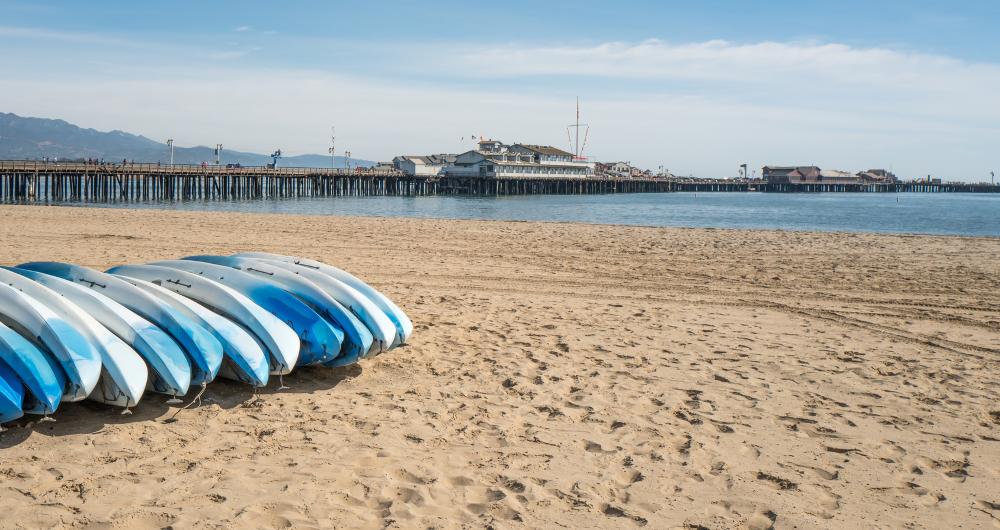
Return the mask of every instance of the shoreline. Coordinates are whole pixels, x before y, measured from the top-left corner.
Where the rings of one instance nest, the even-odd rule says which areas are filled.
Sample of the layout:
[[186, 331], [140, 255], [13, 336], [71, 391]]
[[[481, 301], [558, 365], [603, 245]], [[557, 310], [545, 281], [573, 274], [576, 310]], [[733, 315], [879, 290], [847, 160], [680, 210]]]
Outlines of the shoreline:
[[[71, 208], [103, 210], [119, 210], [135, 212], [154, 211], [219, 215], [258, 215], [321, 218], [368, 219], [387, 220], [446, 221], [504, 223], [535, 223], [565, 225], [576, 225], [677, 230], [709, 230], [743, 232], [780, 232], [814, 234], [875, 235], [917, 237], [937, 237], [983, 239], [991, 240], [1000, 239], [1000, 232], [996, 235], [893, 231], [776, 228], [772, 227], [725, 227], [639, 224], [617, 224], [570, 220], [487, 219], [452, 217], [390, 216], [386, 215], [302, 213], [256, 211], [222, 211], [210, 208], [201, 209], [169, 208], [152, 204], [142, 207], [132, 207], [115, 204], [83, 204], [63, 203], [41, 204], [10, 204], [0, 203], [0, 209], [8, 207], [47, 208]], [[346, 199], [378, 200], [386, 197], [352, 197]], [[205, 204], [225, 204], [217, 201]], [[299, 199], [282, 199], [291, 202]], [[232, 201], [233, 205], [242, 201]]]
[[85, 402], [61, 406], [54, 423], [20, 423], [0, 435], [0, 468], [5, 475], [3, 528], [30, 520], [33, 526], [97, 525], [160, 528], [165, 526], [436, 527], [442, 526], [659, 528], [690, 525], [713, 527], [987, 527], [998, 520], [1000, 463], [1000, 237], [652, 227], [589, 224], [302, 215], [17, 205], [0, 207], [0, 264], [49, 259], [98, 267], [198, 254], [258, 250], [309, 256], [342, 267], [382, 291], [407, 312], [417, 328], [409, 345], [345, 369], [298, 369], [284, 380], [291, 389], [253, 394], [245, 386], [219, 381], [209, 385], [201, 405], [183, 411], [172, 424], [162, 422], [178, 409], [147, 393], [130, 418], [109, 407]]

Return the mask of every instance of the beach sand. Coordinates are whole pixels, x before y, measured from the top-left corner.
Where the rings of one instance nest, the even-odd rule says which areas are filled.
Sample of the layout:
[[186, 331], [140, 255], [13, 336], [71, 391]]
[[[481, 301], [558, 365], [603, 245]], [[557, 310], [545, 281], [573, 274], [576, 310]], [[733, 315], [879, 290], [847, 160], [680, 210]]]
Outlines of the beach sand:
[[0, 263], [61, 259], [96, 267], [197, 254], [257, 250], [310, 256], [351, 270], [387, 294], [409, 313], [416, 328], [411, 344], [347, 369], [296, 369], [280, 392], [273, 385], [255, 397], [247, 387], [221, 380], [210, 385], [203, 402], [164, 422], [178, 410], [149, 394], [131, 417], [94, 403], [67, 404], [52, 423], [19, 422], [0, 436], [0, 527], [159, 528], [330, 527], [397, 528], [671, 528], [1000, 528], [1000, 240], [983, 238], [652, 228], [562, 224], [293, 216], [0, 206]]

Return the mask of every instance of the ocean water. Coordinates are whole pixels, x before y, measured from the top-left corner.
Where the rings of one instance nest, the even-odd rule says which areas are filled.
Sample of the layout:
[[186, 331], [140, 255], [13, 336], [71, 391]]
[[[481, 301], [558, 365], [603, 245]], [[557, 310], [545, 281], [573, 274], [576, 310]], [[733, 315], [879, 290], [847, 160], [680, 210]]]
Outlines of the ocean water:
[[92, 204], [88, 206], [292, 214], [566, 222], [673, 227], [753, 228], [795, 230], [943, 234], [977, 236], [1000, 236], [1000, 194], [928, 193], [826, 193], [806, 194], [716, 193], [669, 193], [647, 194], [518, 196], [506, 197], [350, 197], [229, 201], [204, 201]]

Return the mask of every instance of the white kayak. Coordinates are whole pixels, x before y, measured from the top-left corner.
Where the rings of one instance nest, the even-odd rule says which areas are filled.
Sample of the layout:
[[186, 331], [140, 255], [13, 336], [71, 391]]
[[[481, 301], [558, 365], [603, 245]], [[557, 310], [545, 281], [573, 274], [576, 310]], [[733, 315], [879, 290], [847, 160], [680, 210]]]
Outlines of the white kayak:
[[344, 333], [295, 296], [281, 288], [277, 283], [233, 268], [199, 261], [185, 260], [166, 260], [148, 263], [152, 265], [161, 266], [195, 274], [230, 288], [242, 294], [266, 311], [279, 318], [296, 332], [300, 340], [300, 349], [296, 366], [324, 364], [338, 356], [342, 348]]
[[190, 299], [148, 281], [121, 276], [124, 279], [156, 296], [193, 320], [205, 326], [222, 343], [225, 359], [218, 376], [261, 387], [266, 386], [269, 378], [269, 368], [268, 357], [263, 347], [253, 335], [235, 323]]
[[148, 380], [148, 370], [142, 359], [132, 348], [72, 302], [62, 295], [30, 279], [33, 272], [16, 268], [0, 267], [0, 281], [20, 290], [46, 306], [80, 333], [93, 344], [101, 356], [102, 374], [97, 387], [88, 397], [93, 400], [107, 404], [128, 407], [135, 406], [141, 398]]
[[294, 367], [298, 358], [300, 345], [298, 336], [295, 331], [277, 317], [261, 308], [247, 297], [228, 287], [195, 274], [155, 265], [122, 265], [108, 270], [112, 274], [148, 281], [186, 297], [213, 309], [240, 324], [252, 332], [265, 346], [270, 356], [272, 375], [288, 374]]
[[272, 282], [305, 302], [326, 319], [339, 327], [345, 333], [345, 341], [340, 355], [333, 360], [323, 364], [339, 366], [350, 364], [367, 355], [371, 352], [374, 342], [373, 336], [366, 326], [348, 309], [313, 282], [300, 275], [288, 270], [281, 264], [253, 258], [230, 256], [199, 255], [187, 257], [182, 259], [216, 264], [222, 266], [231, 267]]
[[191, 365], [180, 346], [162, 329], [110, 298], [94, 290], [58, 277], [33, 271], [23, 270], [22, 274], [62, 295], [85, 311], [135, 350], [146, 362], [151, 372], [147, 385], [148, 390], [175, 397], [184, 396], [188, 391], [191, 380]]
[[334, 266], [311, 259], [263, 252], [247, 252], [234, 254], [238, 256], [274, 260], [293, 264], [320, 272], [349, 286], [369, 299], [387, 315], [397, 329], [398, 339], [396, 345], [404, 343], [409, 339], [413, 331], [413, 325], [406, 313], [387, 297], [360, 279], [349, 273]]
[[19, 267], [56, 276], [90, 288], [116, 301], [158, 326], [171, 336], [182, 348], [190, 361], [192, 370], [191, 385], [202, 385], [212, 381], [218, 372], [222, 362], [222, 346], [209, 331], [176, 311], [171, 307], [137, 287], [117, 277], [78, 265], [52, 262], [35, 262], [19, 265]]
[[38, 341], [44, 352], [50, 354], [61, 368], [66, 378], [66, 387], [63, 392], [62, 401], [79, 401], [84, 399], [96, 388], [101, 375], [101, 357], [95, 346], [78, 331], [44, 304], [4, 282], [0, 282], [0, 315], [5, 323], [25, 337]]
[[317, 261], [318, 267], [300, 264], [295, 258], [281, 259], [288, 257], [259, 253], [236, 254], [236, 257], [250, 257], [260, 259], [283, 267], [290, 272], [297, 274], [316, 284], [337, 301], [349, 309], [369, 329], [378, 347], [374, 353], [385, 351], [399, 344], [402, 340], [397, 338], [397, 327], [388, 314], [370, 298], [352, 286], [333, 276], [325, 269], [335, 269]]

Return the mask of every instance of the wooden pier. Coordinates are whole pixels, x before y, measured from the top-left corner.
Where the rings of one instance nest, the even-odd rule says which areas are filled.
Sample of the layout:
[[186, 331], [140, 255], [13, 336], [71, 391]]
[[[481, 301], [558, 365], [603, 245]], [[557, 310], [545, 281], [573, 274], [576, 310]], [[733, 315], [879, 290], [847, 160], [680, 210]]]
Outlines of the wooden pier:
[[943, 193], [1000, 193], [1000, 186], [986, 183], [957, 183], [953, 182], [935, 183], [918, 181], [887, 183], [771, 183], [762, 180], [688, 179], [673, 179], [671, 183], [671, 191], [700, 192], [754, 192], [777, 193]]
[[87, 202], [267, 199], [274, 198], [358, 196], [421, 196], [454, 194], [469, 195], [584, 194], [659, 192], [671, 191], [671, 183], [666, 179], [564, 178], [435, 178], [410, 176], [394, 170], [239, 167], [184, 165], [55, 163], [24, 161], [0, 161], [0, 202]]
[[0, 161], [0, 202], [19, 203], [177, 201], [188, 200], [238, 200], [305, 197], [470, 195], [487, 196], [550, 194], [595, 194], [673, 192], [869, 192], [873, 193], [910, 192], [942, 193], [955, 192], [1000, 193], [1000, 186], [983, 184], [911, 182], [839, 184], [779, 184], [756, 180], [693, 179], [645, 177], [639, 178], [619, 178], [599, 175], [581, 178], [524, 177], [520, 178], [429, 177], [411, 176], [395, 170], [355, 168], [350, 169], [237, 167], [190, 165], [61, 163], [25, 161]]

